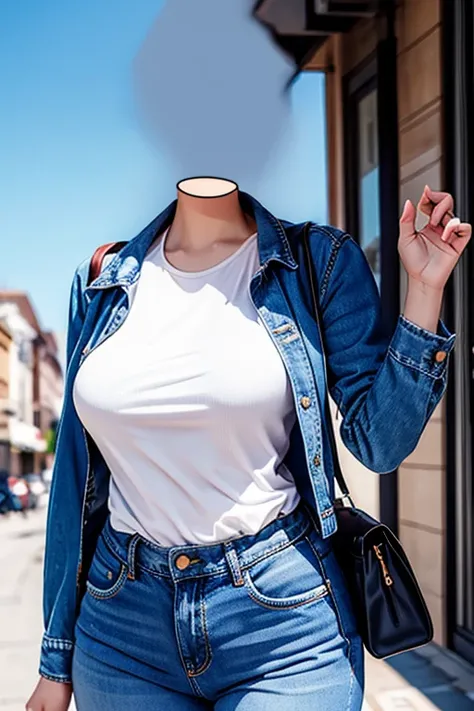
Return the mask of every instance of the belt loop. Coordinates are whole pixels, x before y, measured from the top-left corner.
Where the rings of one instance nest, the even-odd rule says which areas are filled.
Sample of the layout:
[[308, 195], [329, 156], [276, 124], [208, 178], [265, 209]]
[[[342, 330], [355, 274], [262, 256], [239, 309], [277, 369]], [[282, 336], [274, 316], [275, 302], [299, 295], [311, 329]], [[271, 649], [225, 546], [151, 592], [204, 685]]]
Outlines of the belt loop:
[[241, 570], [239, 561], [238, 556], [231, 542], [224, 542], [225, 555], [229, 568], [232, 580], [233, 586], [238, 587], [244, 585], [244, 581]]
[[136, 533], [130, 539], [128, 546], [127, 556], [128, 578], [133, 581], [135, 580], [135, 560], [136, 548], [138, 543], [140, 539], [140, 534]]

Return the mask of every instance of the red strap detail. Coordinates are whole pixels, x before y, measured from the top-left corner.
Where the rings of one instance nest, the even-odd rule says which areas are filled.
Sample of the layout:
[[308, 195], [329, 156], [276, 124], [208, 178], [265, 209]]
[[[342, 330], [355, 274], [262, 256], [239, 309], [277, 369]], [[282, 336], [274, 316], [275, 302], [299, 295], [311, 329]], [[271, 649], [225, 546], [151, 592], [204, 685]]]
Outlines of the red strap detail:
[[117, 252], [124, 246], [125, 242], [112, 242], [114, 243], [109, 243], [99, 246], [95, 251], [90, 262], [88, 284], [92, 283], [96, 278], [100, 275], [104, 258], [107, 254]]

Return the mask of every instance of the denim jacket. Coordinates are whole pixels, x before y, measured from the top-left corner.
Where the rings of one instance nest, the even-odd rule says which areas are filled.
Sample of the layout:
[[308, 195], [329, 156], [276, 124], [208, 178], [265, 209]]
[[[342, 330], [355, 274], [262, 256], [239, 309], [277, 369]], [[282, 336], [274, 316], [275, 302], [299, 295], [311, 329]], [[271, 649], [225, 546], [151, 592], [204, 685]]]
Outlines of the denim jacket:
[[[304, 500], [312, 507], [323, 538], [335, 533], [337, 523], [333, 506], [334, 478], [327, 428], [326, 401], [328, 389], [342, 416], [341, 437], [348, 450], [369, 469], [379, 473], [395, 470], [416, 446], [426, 424], [446, 388], [448, 358], [435, 354], [452, 350], [455, 338], [440, 320], [436, 334], [415, 325], [400, 315], [394, 334], [388, 334], [382, 325], [379, 293], [366, 258], [357, 243], [342, 230], [312, 224], [309, 231], [310, 247], [318, 286], [326, 359], [326, 378], [322, 347], [312, 310], [308, 280], [302, 255], [302, 226], [278, 220], [252, 197], [240, 192], [242, 206], [257, 222], [260, 267], [251, 280], [250, 293], [254, 304], [286, 367], [294, 398], [297, 420], [290, 436], [290, 447], [285, 461]], [[176, 207], [175, 201], [112, 258], [92, 284], [87, 285], [89, 259], [79, 266], [74, 277], [70, 301], [64, 405], [58, 431], [56, 454], [48, 514], [44, 575], [44, 609], [45, 631], [41, 648], [40, 675], [56, 681], [70, 682], [75, 624], [97, 538], [107, 516], [108, 489], [110, 473], [96, 445], [81, 424], [74, 407], [72, 395], [74, 379], [85, 357], [122, 325], [129, 311], [128, 290], [139, 278], [141, 266], [151, 243], [172, 221]]]

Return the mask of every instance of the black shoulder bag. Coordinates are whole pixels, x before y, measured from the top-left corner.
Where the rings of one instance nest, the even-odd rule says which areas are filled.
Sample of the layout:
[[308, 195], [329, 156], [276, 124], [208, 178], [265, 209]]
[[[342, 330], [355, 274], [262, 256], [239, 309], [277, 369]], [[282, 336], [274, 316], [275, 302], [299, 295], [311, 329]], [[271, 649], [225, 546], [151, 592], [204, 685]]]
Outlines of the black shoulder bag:
[[[358, 623], [359, 632], [366, 648], [375, 658], [384, 658], [428, 643], [433, 637], [433, 627], [429, 612], [411, 566], [398, 538], [388, 527], [354, 505], [340, 467], [328, 398], [325, 398], [326, 415], [333, 459], [335, 476], [342, 495], [334, 501], [338, 529], [331, 538], [333, 542], [335, 555], [344, 573]], [[317, 295], [316, 278], [309, 245], [309, 226], [306, 225], [303, 238], [306, 266], [313, 304], [314, 315], [319, 331], [321, 343], [324, 350], [322, 320]], [[351, 505], [344, 505], [344, 499]]]

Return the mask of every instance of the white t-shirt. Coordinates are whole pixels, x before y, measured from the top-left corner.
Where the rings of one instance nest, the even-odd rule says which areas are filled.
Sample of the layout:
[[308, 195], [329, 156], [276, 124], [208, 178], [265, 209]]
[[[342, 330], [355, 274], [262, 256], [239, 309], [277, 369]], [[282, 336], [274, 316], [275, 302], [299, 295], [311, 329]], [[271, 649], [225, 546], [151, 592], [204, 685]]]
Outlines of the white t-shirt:
[[143, 264], [139, 280], [130, 292], [131, 308], [122, 326], [86, 357], [75, 379], [74, 400], [78, 415], [99, 448], [111, 471], [109, 504], [112, 526], [118, 531], [137, 532], [153, 542], [167, 546], [195, 543], [207, 544], [245, 534], [254, 534], [280, 514], [292, 511], [300, 500], [292, 476], [282, 464], [296, 417], [291, 389], [283, 363], [249, 296], [249, 282], [259, 266], [256, 234], [248, 238], [236, 252], [212, 268], [190, 273], [173, 268], [163, 252], [166, 233], [153, 245]]

